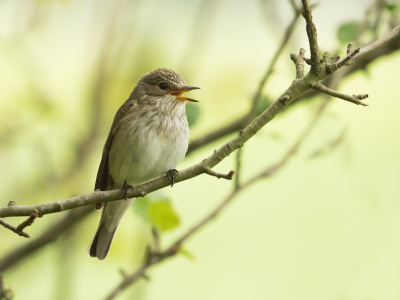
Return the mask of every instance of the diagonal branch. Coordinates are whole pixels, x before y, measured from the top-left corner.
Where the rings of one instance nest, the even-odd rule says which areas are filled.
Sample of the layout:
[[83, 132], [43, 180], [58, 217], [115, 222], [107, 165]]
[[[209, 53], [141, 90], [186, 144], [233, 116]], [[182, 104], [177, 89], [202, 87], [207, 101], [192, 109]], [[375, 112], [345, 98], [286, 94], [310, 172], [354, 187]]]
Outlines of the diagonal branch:
[[295, 14], [291, 22], [285, 31], [284, 37], [276, 50], [270, 63], [266, 71], [259, 84], [255, 94], [252, 101], [252, 107], [250, 111], [247, 115], [243, 116], [227, 125], [201, 137], [191, 141], [189, 145], [188, 154], [197, 149], [231, 133], [238, 131], [246, 127], [255, 116], [257, 109], [258, 104], [261, 98], [262, 91], [273, 72], [276, 64], [282, 52], [289, 40], [293, 33], [300, 15], [300, 10], [294, 6]]
[[119, 293], [145, 276], [146, 270], [152, 266], [164, 260], [177, 254], [183, 243], [201, 229], [207, 224], [218, 216], [236, 197], [239, 193], [257, 181], [271, 176], [281, 169], [297, 151], [303, 142], [315, 126], [327, 105], [327, 100], [325, 100], [317, 111], [309, 124], [303, 132], [283, 156], [279, 162], [265, 169], [248, 180], [243, 184], [235, 187], [215, 209], [203, 219], [179, 238], [166, 250], [162, 252], [155, 252], [149, 251], [147, 259], [140, 268], [130, 275], [124, 274], [124, 277], [122, 281], [104, 300], [113, 300]]
[[[350, 67], [343, 70], [345, 77], [357, 71], [364, 69], [373, 61], [380, 57], [388, 55], [400, 49], [400, 40], [399, 36], [400, 26], [398, 26], [378, 40], [361, 49], [359, 54], [354, 57], [357, 61]], [[223, 127], [192, 141], [189, 146], [189, 153], [223, 137], [238, 131], [245, 127], [248, 123], [248, 117], [245, 115]], [[295, 102], [296, 103], [305, 98], [310, 98], [316, 95], [316, 90], [310, 90], [298, 98]], [[331, 78], [327, 78], [324, 82], [328, 86]], [[377, 49], [377, 51], [371, 51]], [[358, 58], [362, 57], [362, 59]]]

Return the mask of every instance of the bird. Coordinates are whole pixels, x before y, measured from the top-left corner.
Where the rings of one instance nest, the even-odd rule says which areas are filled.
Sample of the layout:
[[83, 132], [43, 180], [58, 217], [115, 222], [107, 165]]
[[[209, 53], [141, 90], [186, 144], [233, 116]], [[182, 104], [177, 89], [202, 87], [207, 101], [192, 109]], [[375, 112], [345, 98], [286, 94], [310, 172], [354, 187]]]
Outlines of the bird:
[[96, 257], [100, 260], [104, 260], [108, 253], [120, 222], [124, 214], [135, 200], [135, 198], [127, 199], [127, 191], [133, 187], [139, 185], [167, 174], [173, 186], [177, 172], [175, 168], [180, 161], [184, 158], [188, 148], [189, 128], [185, 108], [187, 101], [198, 102], [197, 100], [182, 96], [186, 92], [200, 88], [192, 86], [188, 86], [182, 77], [174, 71], [166, 68], [159, 68], [141, 77], [128, 98], [117, 111], [103, 149], [102, 157], [96, 178], [95, 191], [103, 191], [115, 189], [120, 189], [125, 195], [125, 199], [95, 204], [96, 210], [102, 210], [100, 221], [96, 232], [88, 248], [87, 253], [90, 257]]

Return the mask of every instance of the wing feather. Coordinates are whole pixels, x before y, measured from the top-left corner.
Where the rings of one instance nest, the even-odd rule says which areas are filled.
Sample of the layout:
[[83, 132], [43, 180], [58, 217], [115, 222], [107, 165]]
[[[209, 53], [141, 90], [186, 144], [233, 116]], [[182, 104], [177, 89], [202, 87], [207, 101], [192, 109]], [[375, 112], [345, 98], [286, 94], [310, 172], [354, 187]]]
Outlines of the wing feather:
[[[113, 121], [110, 131], [103, 149], [103, 152], [96, 179], [95, 190], [99, 190], [104, 191], [113, 189], [113, 179], [109, 171], [109, 152], [115, 135], [119, 128], [118, 123], [125, 117], [132, 112], [133, 109], [138, 105], [136, 100], [128, 99], [119, 109], [116, 114]], [[99, 207], [96, 205], [96, 209]], [[101, 209], [101, 207], [98, 208]]]

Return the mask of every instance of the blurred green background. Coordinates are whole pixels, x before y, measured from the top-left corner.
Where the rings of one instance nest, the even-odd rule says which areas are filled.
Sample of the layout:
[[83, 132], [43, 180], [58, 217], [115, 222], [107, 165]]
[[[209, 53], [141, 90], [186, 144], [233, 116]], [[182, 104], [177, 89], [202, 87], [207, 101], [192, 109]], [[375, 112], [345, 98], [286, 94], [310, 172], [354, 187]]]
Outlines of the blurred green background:
[[[0, 207], [13, 200], [20, 204], [38, 204], [90, 193], [93, 189], [104, 142], [116, 110], [127, 98], [139, 77], [159, 67], [171, 68], [181, 74], [188, 84], [203, 88], [190, 94], [201, 102], [188, 108], [191, 120], [191, 138], [195, 139], [240, 117], [250, 109], [252, 97], [293, 15], [289, 1], [179, 0], [56, 1], [0, 0]], [[178, 255], [147, 271], [150, 281], [142, 280], [121, 294], [118, 299], [298, 299], [400, 299], [400, 194], [399, 81], [400, 51], [374, 61], [366, 70], [355, 73], [341, 81], [339, 90], [348, 94], [370, 94], [369, 107], [362, 107], [337, 99], [332, 101], [310, 135], [290, 162], [272, 178], [260, 181], [242, 192], [218, 218], [185, 243], [184, 248], [190, 255]], [[94, 211], [65, 233], [21, 262], [2, 272], [6, 286], [12, 288], [16, 299], [102, 299], [122, 280], [120, 269], [130, 273], [142, 264], [145, 248], [151, 241], [151, 222], [159, 227], [163, 246], [167, 246], [215, 207], [232, 188], [232, 182], [203, 175], [138, 200], [122, 221], [110, 252], [105, 262], [86, 257], [86, 249], [97, 227], [100, 215]], [[243, 147], [243, 181], [279, 160], [306, 126], [323, 99], [318, 96], [287, 109]], [[344, 55], [348, 30], [340, 26], [349, 22], [360, 22], [374, 1], [355, 0], [321, 1], [313, 13], [321, 50]], [[275, 100], [290, 84], [296, 73], [288, 55], [302, 47], [309, 53], [304, 21], [301, 19], [274, 72], [264, 89], [264, 95]], [[0, 227], [0, 259], [30, 241]], [[69, 213], [45, 215], [26, 230], [34, 240]], [[229, 135], [191, 154], [177, 168], [182, 169], [200, 161], [234, 135]], [[156, 209], [161, 200], [170, 211], [168, 223], [149, 218], [149, 205]], [[234, 154], [215, 168], [223, 173], [235, 168]], [[387, 21], [394, 13], [386, 7], [379, 36], [388, 30]], [[7, 218], [16, 226], [23, 218]], [[339, 136], [344, 136], [335, 147], [329, 146]], [[396, 1], [386, 2], [398, 10]], [[374, 38], [370, 32], [364, 39]], [[318, 156], [311, 155], [321, 148]]]

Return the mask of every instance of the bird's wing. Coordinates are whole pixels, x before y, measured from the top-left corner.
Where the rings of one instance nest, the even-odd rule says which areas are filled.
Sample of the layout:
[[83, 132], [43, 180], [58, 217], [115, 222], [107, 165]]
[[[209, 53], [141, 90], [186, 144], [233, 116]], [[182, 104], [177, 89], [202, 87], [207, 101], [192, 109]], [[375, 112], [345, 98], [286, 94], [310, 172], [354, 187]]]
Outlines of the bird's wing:
[[[119, 109], [116, 114], [113, 121], [110, 131], [103, 149], [102, 159], [101, 160], [98, 171], [95, 186], [95, 190], [102, 190], [100, 191], [111, 190], [113, 187], [113, 179], [109, 171], [109, 153], [112, 143], [114, 136], [118, 129], [119, 121], [128, 115], [138, 105], [136, 100], [128, 99]], [[98, 208], [98, 205], [95, 206]]]

